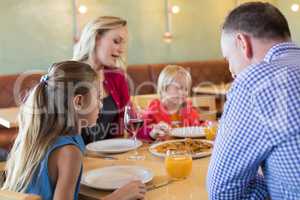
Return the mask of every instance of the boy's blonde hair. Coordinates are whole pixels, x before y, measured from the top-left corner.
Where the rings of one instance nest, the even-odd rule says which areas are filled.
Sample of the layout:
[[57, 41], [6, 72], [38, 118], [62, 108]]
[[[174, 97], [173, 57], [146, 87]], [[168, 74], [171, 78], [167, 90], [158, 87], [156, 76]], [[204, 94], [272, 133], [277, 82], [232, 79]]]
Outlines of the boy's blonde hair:
[[[103, 36], [107, 31], [121, 27], [123, 27], [127, 25], [127, 21], [121, 18], [112, 16], [102, 16], [88, 23], [84, 28], [81, 35], [80, 39], [76, 45], [74, 49], [73, 58], [73, 60], [84, 62], [89, 61], [92, 65], [95, 63], [95, 59], [96, 41], [99, 37]], [[120, 58], [117, 62], [117, 66], [123, 68], [125, 68], [125, 58]]]
[[188, 91], [190, 91], [191, 86], [192, 82], [192, 79], [190, 74], [189, 71], [182, 67], [177, 65], [167, 65], [161, 72], [158, 79], [157, 92], [161, 97], [163, 91], [164, 92], [165, 92], [167, 88], [167, 86], [171, 84], [175, 79], [178, 75], [180, 75], [184, 76], [186, 80], [187, 86]]

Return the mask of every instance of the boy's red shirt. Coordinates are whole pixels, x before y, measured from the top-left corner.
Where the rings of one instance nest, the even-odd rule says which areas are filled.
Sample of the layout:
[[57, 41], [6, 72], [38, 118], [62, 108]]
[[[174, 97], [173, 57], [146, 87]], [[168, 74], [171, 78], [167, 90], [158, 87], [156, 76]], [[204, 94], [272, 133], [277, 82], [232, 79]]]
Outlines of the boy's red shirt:
[[[149, 134], [152, 129], [151, 125], [156, 124], [160, 122], [164, 122], [172, 126], [172, 114], [168, 113], [159, 99], [154, 99], [156, 100], [151, 101], [148, 107], [144, 113], [143, 112], [144, 126], [139, 130], [138, 134], [138, 138], [145, 140], [153, 140], [150, 136]], [[180, 116], [179, 118], [181, 126], [199, 126], [200, 124], [199, 118], [200, 116], [197, 110], [192, 106], [192, 102], [188, 101], [186, 101], [184, 106], [179, 110], [177, 114]]]

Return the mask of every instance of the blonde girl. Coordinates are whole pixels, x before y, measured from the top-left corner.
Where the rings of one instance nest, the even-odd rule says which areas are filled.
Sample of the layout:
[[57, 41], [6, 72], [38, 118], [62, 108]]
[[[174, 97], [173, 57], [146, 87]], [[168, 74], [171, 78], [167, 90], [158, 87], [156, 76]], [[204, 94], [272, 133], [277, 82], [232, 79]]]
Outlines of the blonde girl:
[[[97, 74], [88, 64], [72, 61], [65, 61], [59, 63], [53, 64], [47, 75], [43, 76], [39, 84], [35, 86], [22, 106], [20, 111], [19, 132], [8, 159], [6, 168], [7, 172], [7, 178], [2, 189], [19, 192], [36, 194], [41, 196], [45, 200], [69, 200], [78, 199], [79, 188], [82, 171], [82, 157], [85, 146], [79, 132], [83, 126], [92, 126], [96, 121], [101, 103], [99, 87], [99, 79]], [[143, 198], [145, 190], [143, 185], [138, 182], [133, 182], [108, 196], [103, 199], [118, 199]]]

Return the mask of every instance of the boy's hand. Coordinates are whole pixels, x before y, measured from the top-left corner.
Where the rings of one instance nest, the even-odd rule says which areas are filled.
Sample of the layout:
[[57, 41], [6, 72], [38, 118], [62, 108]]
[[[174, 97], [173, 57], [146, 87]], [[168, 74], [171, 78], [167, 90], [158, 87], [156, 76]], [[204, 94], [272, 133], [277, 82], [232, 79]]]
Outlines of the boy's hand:
[[150, 131], [150, 135], [153, 139], [162, 138], [166, 136], [169, 136], [170, 134], [171, 128], [167, 123], [163, 122], [159, 122], [158, 124], [153, 125], [153, 128], [151, 132]]

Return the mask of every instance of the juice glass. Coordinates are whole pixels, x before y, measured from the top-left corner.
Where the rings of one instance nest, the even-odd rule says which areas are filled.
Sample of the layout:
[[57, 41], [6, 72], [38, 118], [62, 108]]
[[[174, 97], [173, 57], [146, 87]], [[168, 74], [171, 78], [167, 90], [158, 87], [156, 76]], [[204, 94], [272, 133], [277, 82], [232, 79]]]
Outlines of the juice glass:
[[208, 126], [204, 128], [204, 130], [205, 136], [207, 140], [215, 140], [215, 139], [217, 132], [218, 127], [218, 123], [214, 122], [210, 122]]
[[167, 173], [172, 179], [177, 180], [183, 179], [189, 176], [192, 170], [192, 158], [191, 154], [187, 151], [181, 151], [173, 150], [169, 150], [168, 152], [167, 150], [167, 155], [165, 159], [165, 166]]

